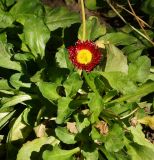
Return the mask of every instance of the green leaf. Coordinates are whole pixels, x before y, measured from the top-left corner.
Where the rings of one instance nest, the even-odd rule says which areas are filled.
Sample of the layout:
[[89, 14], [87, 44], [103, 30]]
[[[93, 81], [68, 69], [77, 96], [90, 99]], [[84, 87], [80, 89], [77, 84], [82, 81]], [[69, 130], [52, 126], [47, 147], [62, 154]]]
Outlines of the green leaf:
[[[28, 0], [17, 0], [17, 3], [14, 5], [13, 6], [10, 11], [10, 12], [15, 19], [19, 22], [23, 24], [29, 19], [27, 18], [29, 18], [34, 15], [38, 16], [42, 16], [43, 14], [43, 8], [41, 3], [40, 0], [32, 0], [34, 1]], [[36, 26], [38, 26], [33, 28], [37, 29], [36, 28], [39, 26], [35, 25]], [[33, 23], [32, 25], [34, 25]]]
[[136, 127], [131, 126], [130, 128], [129, 126], [129, 129], [131, 132], [132, 133], [134, 142], [142, 146], [144, 146], [148, 147], [148, 148], [153, 150], [153, 155], [154, 153], [154, 146], [151, 142], [146, 139], [144, 133], [143, 134], [141, 125], [137, 125]]
[[4, 28], [9, 27], [11, 26], [14, 20], [12, 16], [9, 12], [4, 12], [1, 8], [0, 10], [0, 28]]
[[79, 147], [75, 148], [71, 150], [63, 150], [61, 149], [57, 146], [55, 146], [52, 151], [47, 150], [43, 152], [43, 160], [59, 160], [57, 159], [62, 160], [73, 160], [73, 155], [78, 152], [80, 151]]
[[137, 38], [134, 37], [129, 34], [121, 32], [116, 32], [112, 33], [108, 33], [98, 39], [98, 42], [103, 43], [105, 44], [110, 43], [117, 46], [120, 45], [130, 45], [137, 42], [138, 41]]
[[99, 95], [95, 93], [89, 93], [88, 97], [90, 100], [88, 104], [89, 108], [90, 108], [91, 116], [91, 123], [95, 123], [98, 119], [100, 114], [104, 107], [103, 100], [102, 102], [102, 97]]
[[[128, 61], [133, 62], [137, 60], [138, 57], [139, 59], [139, 57], [142, 53], [143, 49], [139, 49], [139, 50], [134, 51], [128, 54]], [[124, 48], [126, 49], [128, 48]], [[127, 50], [127, 51], [128, 51], [129, 50]]]
[[135, 143], [131, 143], [130, 145], [126, 145], [127, 149], [127, 153], [131, 156], [131, 160], [151, 160], [152, 157], [154, 157], [154, 151], [150, 149], [147, 147], [139, 145]]
[[72, 97], [76, 95], [78, 90], [81, 89], [83, 82], [81, 78], [77, 72], [73, 72], [75, 73], [70, 74], [66, 80], [63, 84], [64, 88], [65, 88], [66, 96], [68, 96]]
[[43, 58], [45, 54], [45, 48], [46, 44], [50, 37], [50, 32], [47, 27], [44, 23], [43, 19], [41, 18], [36, 17], [32, 16], [30, 18], [25, 21], [24, 26], [24, 31], [23, 29], [24, 35], [24, 43], [26, 43], [29, 47], [33, 55], [37, 58], [39, 58], [43, 59]]
[[98, 151], [95, 144], [89, 143], [89, 145], [87, 141], [86, 143], [88, 144], [84, 144], [83, 148], [82, 153], [85, 159], [86, 160], [98, 160], [98, 155], [99, 157], [98, 152]]
[[119, 125], [120, 124], [116, 124], [116, 122], [112, 127], [110, 131], [109, 132], [109, 133], [106, 138], [105, 147], [107, 151], [112, 152], [116, 152], [121, 150], [124, 146], [124, 133], [122, 129]]
[[9, 46], [5, 44], [0, 41], [0, 67], [1, 67], [14, 70], [21, 71], [22, 71], [22, 67], [21, 67], [20, 63], [19, 63], [15, 61], [13, 61], [11, 60], [12, 56], [10, 50], [11, 49], [10, 46]]
[[136, 42], [138, 43], [131, 44], [127, 46], [126, 46], [121, 50], [127, 55], [132, 54], [137, 51], [140, 50], [142, 50], [146, 47], [140, 42]]
[[76, 125], [78, 132], [80, 132], [81, 133], [83, 129], [89, 126], [90, 124], [90, 120], [89, 122], [88, 118], [81, 117], [83, 116], [79, 114], [77, 114], [76, 116], [75, 114]]
[[15, 112], [15, 110], [9, 113], [8, 112], [0, 113], [0, 130], [6, 125], [14, 114]]
[[[97, 17], [91, 16], [86, 22], [86, 35], [85, 39], [88, 40], [93, 40], [93, 41], [106, 33], [106, 26], [104, 24], [100, 24], [100, 23]], [[82, 30], [83, 28], [81, 24], [78, 34], [78, 39], [82, 40], [82, 32], [83, 32]]]
[[103, 141], [104, 143], [104, 141], [106, 138], [106, 137], [101, 135], [98, 129], [96, 129], [93, 125], [91, 132], [91, 136], [94, 141], [101, 142]]
[[21, 73], [17, 73], [13, 74], [10, 78], [10, 83], [15, 89], [19, 89], [21, 87], [30, 88], [31, 87], [31, 83], [25, 83], [20, 80], [20, 79], [22, 75]]
[[11, 126], [11, 130], [10, 130], [8, 138], [9, 142], [18, 140], [23, 141], [25, 140], [31, 131], [32, 129], [32, 127], [28, 126], [24, 123], [23, 124], [22, 117], [24, 113], [27, 109], [28, 108], [26, 108], [15, 121], [12, 127]]
[[115, 96], [117, 95], [117, 91], [115, 90], [111, 90], [105, 93], [107, 94], [103, 96], [103, 99], [104, 103], [108, 102], [109, 101]]
[[56, 62], [57, 62], [59, 67], [63, 68], [67, 68], [67, 62], [66, 57], [68, 57], [68, 53], [66, 49], [64, 48], [59, 48], [59, 49], [55, 56], [56, 60]]
[[14, 96], [10, 98], [6, 98], [8, 99], [3, 103], [2, 104], [2, 108], [1, 106], [0, 111], [6, 110], [8, 107], [13, 106], [19, 103], [21, 103], [25, 101], [30, 100], [34, 98], [32, 95], [24, 94], [21, 94]]
[[87, 73], [86, 71], [83, 71], [83, 75], [87, 83], [92, 90], [93, 92], [98, 93], [95, 83], [95, 81], [94, 81], [97, 76], [98, 78], [98, 74], [97, 74], [93, 72], [92, 72], [88, 74]]
[[111, 102], [111, 103], [116, 102], [121, 103], [119, 102], [127, 101], [132, 102], [137, 101], [141, 98], [153, 92], [154, 92], [154, 82], [148, 82], [150, 83], [146, 83], [141, 86], [137, 88], [135, 92], [121, 97], [116, 99]]
[[48, 100], [52, 102], [57, 100], [61, 97], [60, 96], [57, 92], [57, 89], [58, 85], [54, 83], [49, 82], [45, 82], [41, 81], [43, 82], [38, 82], [38, 86], [40, 91], [44, 97], [48, 99]]
[[6, 2], [7, 7], [8, 7], [14, 4], [16, 0], [5, 0]]
[[122, 117], [128, 114], [132, 111], [134, 111], [132, 110], [136, 107], [136, 103], [125, 103], [119, 104], [121, 103], [115, 103], [117, 104], [113, 104], [115, 105], [109, 109], [110, 111], [111, 112], [116, 115], [120, 115]]
[[142, 6], [142, 10], [146, 13], [152, 16], [154, 16], [154, 11], [153, 13], [154, 7], [154, 1], [152, 0], [145, 0], [147, 1], [143, 1]]
[[54, 146], [55, 145], [59, 143], [59, 142], [55, 137], [49, 136], [51, 137], [43, 137], [32, 140], [34, 141], [30, 141], [26, 143], [25, 143], [19, 151], [17, 156], [17, 160], [31, 160], [31, 156], [32, 152], [39, 152], [42, 146], [48, 144], [50, 144]]
[[7, 36], [6, 32], [2, 32], [4, 33], [0, 33], [0, 42], [2, 42], [4, 44], [8, 43], [7, 42]]
[[122, 151], [122, 150], [118, 152], [108, 152], [104, 147], [100, 147], [100, 149], [105, 155], [108, 160], [130, 160], [130, 156], [125, 152], [127, 151]]
[[76, 109], [79, 109], [77, 108], [81, 105], [87, 104], [87, 99], [83, 100], [85, 99], [79, 99], [73, 100], [69, 97], [61, 97], [58, 101], [58, 107], [57, 116], [56, 123], [61, 124], [66, 121]]
[[143, 82], [141, 83], [145, 82], [150, 73], [150, 69], [151, 63], [150, 59], [146, 56], [143, 56], [139, 57], [136, 61], [132, 62], [129, 66], [129, 76], [131, 79], [132, 80], [136, 82]]
[[22, 119], [25, 124], [30, 125], [32, 123], [29, 123], [29, 118], [32, 122], [32, 118], [33, 118], [30, 114], [30, 113], [32, 109], [32, 107], [28, 106], [27, 107], [22, 116]]
[[30, 79], [30, 81], [35, 83], [38, 82], [42, 82], [42, 79], [44, 79], [44, 68], [42, 68], [42, 69], [36, 72]]
[[147, 80], [151, 80], [154, 81], [154, 74], [149, 74], [149, 77], [148, 75]]
[[78, 14], [74, 12], [70, 12], [67, 8], [61, 7], [52, 9], [50, 8], [46, 8], [45, 22], [48, 27], [51, 30], [49, 31], [53, 31], [59, 28], [63, 28], [70, 27], [72, 24], [80, 22], [80, 18], [79, 14]]
[[63, 97], [59, 99], [58, 102], [58, 107], [57, 116], [56, 123], [60, 124], [64, 122], [72, 113], [75, 109], [70, 107], [70, 102], [73, 100], [71, 98], [67, 97]]
[[131, 81], [127, 75], [121, 72], [102, 72], [102, 74], [108, 81], [112, 88], [118, 91], [119, 92], [123, 93], [124, 95], [134, 93], [136, 91], [137, 87], [133, 82], [134, 81]]
[[107, 48], [107, 60], [106, 64], [105, 69], [106, 72], [119, 71], [126, 73], [128, 73], [127, 57], [123, 54], [123, 52], [113, 45], [107, 45], [106, 50]]
[[62, 68], [67, 68], [71, 69], [74, 68], [71, 62], [70, 63], [68, 52], [66, 48], [62, 47], [58, 49], [58, 51], [55, 56], [56, 59], [56, 63], [57, 62], [59, 67]]
[[97, 10], [98, 9], [97, 5], [97, 1], [96, 3], [97, 0], [92, 0], [88, 1], [90, 0], [85, 0], [85, 5], [88, 9], [93, 10]]
[[33, 53], [18, 53], [14, 55], [15, 60], [21, 61], [25, 61], [34, 60], [35, 57], [31, 54]]
[[5, 79], [0, 79], [0, 90], [12, 90], [14, 89], [10, 87], [7, 80]]
[[69, 133], [65, 127], [57, 127], [55, 130], [56, 135], [63, 143], [70, 144], [75, 144], [76, 143], [75, 136], [74, 134]]

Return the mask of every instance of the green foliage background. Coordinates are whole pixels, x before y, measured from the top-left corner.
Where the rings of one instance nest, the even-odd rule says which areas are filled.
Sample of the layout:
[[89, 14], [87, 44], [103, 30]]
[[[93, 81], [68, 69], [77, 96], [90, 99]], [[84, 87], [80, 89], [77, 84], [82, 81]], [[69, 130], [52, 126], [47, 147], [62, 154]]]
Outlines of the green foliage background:
[[[72, 0], [66, 0], [66, 7], [50, 7], [39, 0], [0, 0], [0, 159], [16, 160], [28, 160], [32, 159], [45, 160], [75, 160], [79, 159], [92, 160], [150, 160], [154, 155], [154, 145], [143, 131], [154, 129], [154, 119], [153, 115], [154, 107], [154, 80], [153, 55], [153, 45], [148, 39], [152, 40], [154, 36], [153, 27], [149, 28], [145, 28], [147, 38], [144, 37], [144, 32], [135, 23], [135, 27], [125, 19], [125, 14], [119, 9], [118, 13], [123, 16], [126, 22], [121, 26], [116, 27], [109, 22], [118, 17], [109, 6], [123, 5], [127, 7], [127, 1], [108, 1], [85, 0], [85, 5], [88, 12], [99, 11], [107, 21], [102, 21], [99, 15], [87, 16], [86, 25], [86, 39], [94, 41], [99, 47], [102, 52], [103, 57], [101, 62], [90, 74], [83, 71], [81, 76], [69, 60], [67, 48], [81, 38], [82, 34], [82, 25], [79, 13], [68, 9], [70, 4], [77, 4]], [[154, 0], [146, 0], [138, 7], [138, 11], [142, 13], [146, 19], [148, 24], [152, 26], [154, 21]], [[133, 0], [134, 7], [138, 6], [138, 0]]]

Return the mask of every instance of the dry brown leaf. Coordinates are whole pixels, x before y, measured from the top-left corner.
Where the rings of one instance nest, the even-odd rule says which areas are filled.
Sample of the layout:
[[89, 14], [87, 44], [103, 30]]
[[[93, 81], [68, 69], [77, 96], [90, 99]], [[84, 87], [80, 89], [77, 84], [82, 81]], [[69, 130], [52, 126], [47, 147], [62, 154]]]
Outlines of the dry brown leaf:
[[67, 129], [68, 129], [70, 133], [76, 133], [74, 134], [78, 133], [77, 126], [76, 128], [76, 123], [74, 122], [67, 122]]
[[107, 123], [105, 121], [101, 121], [97, 123], [95, 127], [99, 130], [102, 135], [104, 135], [108, 134], [108, 130], [109, 131]]
[[133, 117], [130, 121], [131, 125], [135, 127], [137, 125], [138, 121], [137, 122], [137, 117]]
[[34, 128], [35, 133], [37, 137], [43, 137], [47, 135], [46, 132], [46, 126], [43, 124], [41, 124], [37, 126]]

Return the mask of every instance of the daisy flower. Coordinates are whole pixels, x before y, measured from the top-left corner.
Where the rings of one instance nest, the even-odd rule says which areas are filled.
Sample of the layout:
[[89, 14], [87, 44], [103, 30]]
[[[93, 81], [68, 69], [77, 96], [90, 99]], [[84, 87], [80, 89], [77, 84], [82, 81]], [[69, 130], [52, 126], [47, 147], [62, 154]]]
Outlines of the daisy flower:
[[100, 62], [101, 58], [101, 53], [100, 51], [94, 42], [90, 41], [86, 40], [88, 41], [82, 41], [78, 40], [75, 45], [76, 46], [72, 46], [68, 48], [69, 56], [70, 59], [73, 64], [79, 69], [85, 70], [85, 71], [89, 72]]

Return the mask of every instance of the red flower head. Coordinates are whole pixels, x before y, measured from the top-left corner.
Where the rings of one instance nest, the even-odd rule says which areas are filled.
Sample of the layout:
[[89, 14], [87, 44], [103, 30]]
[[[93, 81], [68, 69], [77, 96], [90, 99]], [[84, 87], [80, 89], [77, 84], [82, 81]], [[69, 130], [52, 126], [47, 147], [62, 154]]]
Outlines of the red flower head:
[[90, 71], [100, 62], [101, 58], [101, 53], [98, 48], [95, 44], [94, 42], [90, 41], [86, 40], [88, 41], [82, 41], [78, 40], [75, 45], [76, 46], [72, 46], [68, 48], [69, 53], [69, 57], [72, 62], [76, 67], [80, 69], [85, 70], [88, 72]]

